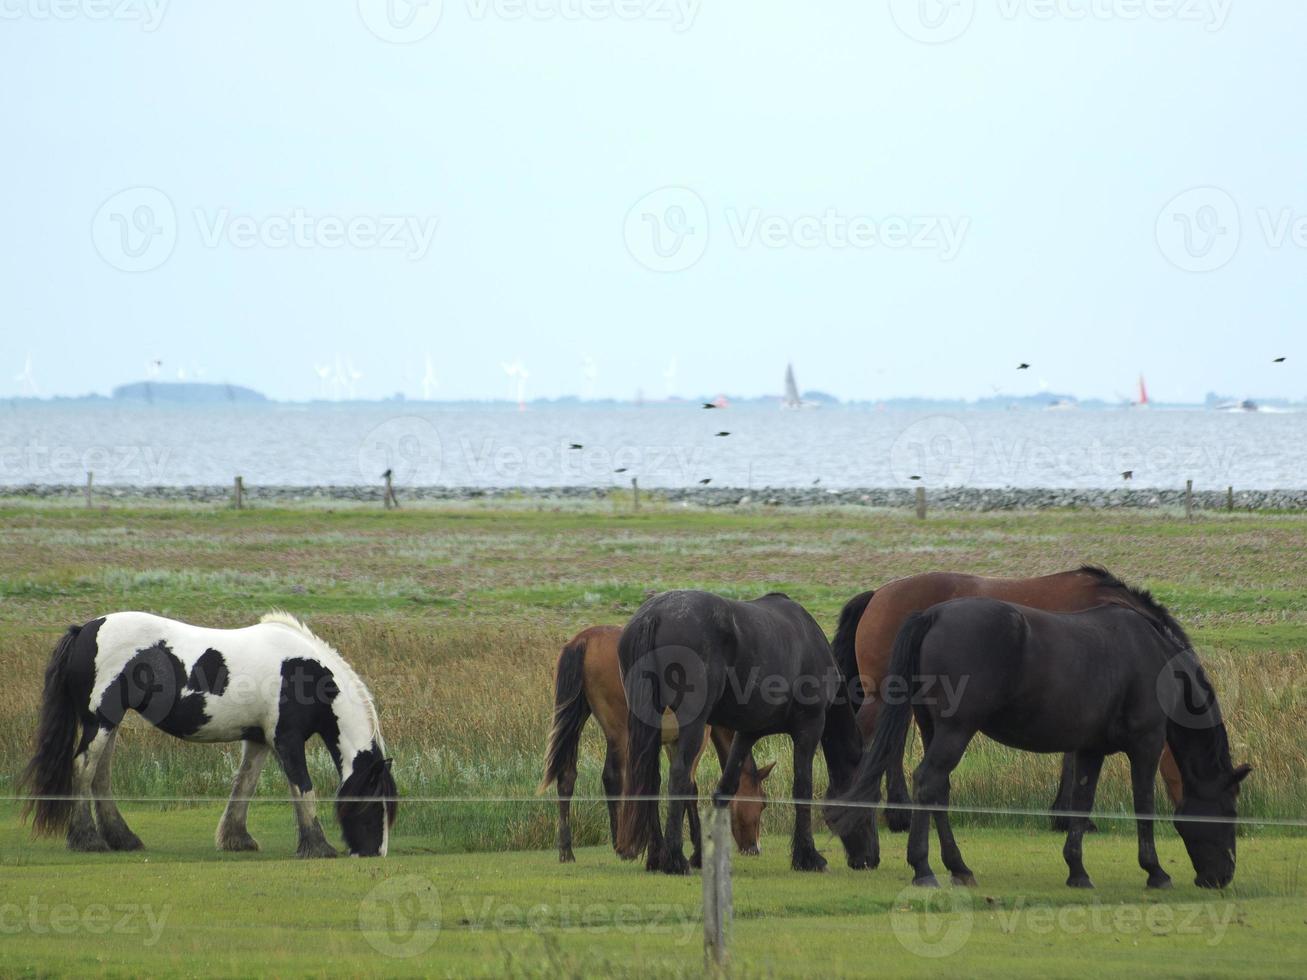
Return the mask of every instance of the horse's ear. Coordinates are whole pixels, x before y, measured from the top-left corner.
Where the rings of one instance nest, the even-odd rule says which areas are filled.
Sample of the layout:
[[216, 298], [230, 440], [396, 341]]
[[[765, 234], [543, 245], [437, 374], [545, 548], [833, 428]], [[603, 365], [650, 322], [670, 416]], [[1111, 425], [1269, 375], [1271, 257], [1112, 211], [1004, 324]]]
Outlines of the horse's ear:
[[772, 772], [776, 764], [775, 759], [773, 761], [762, 767], [757, 770], [757, 781], [760, 783], [764, 781]]
[[1235, 789], [1252, 771], [1251, 765], [1247, 764], [1243, 764], [1238, 767], [1232, 772], [1228, 778], [1228, 786]]

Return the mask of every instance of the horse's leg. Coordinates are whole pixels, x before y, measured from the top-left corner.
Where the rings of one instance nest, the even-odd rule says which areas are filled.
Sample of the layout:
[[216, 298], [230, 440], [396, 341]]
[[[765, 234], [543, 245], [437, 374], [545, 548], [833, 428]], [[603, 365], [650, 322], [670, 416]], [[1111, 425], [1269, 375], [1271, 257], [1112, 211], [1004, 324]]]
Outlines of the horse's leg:
[[610, 827], [610, 838], [615, 848], [617, 838], [618, 800], [622, 792], [622, 760], [615, 743], [609, 740], [602, 775], [602, 780], [607, 802]]
[[664, 833], [663, 872], [669, 874], [688, 874], [689, 866], [683, 852], [682, 836], [686, 806], [694, 786], [692, 774], [695, 763], [703, 748], [705, 728], [702, 718], [679, 724], [676, 741], [671, 749], [671, 761], [668, 784], [669, 788], [669, 802], [667, 823]]
[[109, 731], [98, 726], [97, 722], [92, 719], [84, 722], [81, 743], [73, 761], [72, 791], [75, 798], [67, 834], [67, 845], [70, 850], [89, 852], [108, 851], [110, 846], [96, 825], [93, 812], [94, 780], [103, 751], [109, 740]]
[[111, 849], [127, 851], [140, 850], [144, 846], [139, 837], [132, 832], [117, 807], [112, 795], [111, 776], [111, 764], [118, 728], [109, 730], [92, 781], [93, 794], [95, 798], [95, 815], [101, 834]]
[[316, 796], [308, 774], [304, 751], [304, 739], [296, 735], [277, 739], [275, 745], [278, 757], [289, 783], [290, 793], [295, 810], [299, 837], [297, 857], [337, 857], [337, 851], [327, 840], [316, 813]]
[[1141, 868], [1148, 873], [1147, 886], [1151, 888], [1171, 888], [1172, 881], [1162, 868], [1157, 856], [1154, 838], [1154, 821], [1150, 819], [1155, 813], [1155, 785], [1154, 774], [1157, 770], [1160, 748], [1155, 742], [1138, 744], [1129, 751], [1134, 808], [1136, 815], [1138, 846], [1138, 860]]
[[813, 789], [812, 774], [813, 758], [820, 740], [824, 723], [824, 713], [809, 720], [808, 724], [793, 733], [794, 764], [793, 796], [795, 803], [795, 819], [792, 843], [792, 869], [799, 871], [825, 871], [827, 862], [817, 850], [813, 839], [811, 826]]
[[705, 738], [701, 742], [700, 748], [691, 766], [690, 775], [690, 795], [694, 798], [688, 801], [687, 813], [689, 822], [692, 850], [690, 861], [691, 868], [698, 869], [702, 867], [702, 837], [698, 803], [697, 768], [709, 740]]
[[564, 765], [558, 773], [556, 781], [558, 798], [558, 812], [557, 841], [559, 861], [563, 863], [575, 862], [575, 858], [572, 847], [572, 836], [570, 822], [570, 806], [575, 787], [577, 775], [575, 762], [569, 765]]
[[757, 738], [737, 731], [732, 740], [729, 752], [723, 765], [721, 777], [713, 794], [713, 803], [716, 808], [728, 806], [738, 791], [744, 765], [756, 743]]
[[256, 789], [260, 773], [268, 752], [268, 746], [262, 741], [245, 740], [242, 744], [242, 758], [233, 782], [232, 793], [216, 830], [215, 839], [217, 849], [225, 851], [258, 851], [260, 846], [247, 830], [247, 817], [250, 800]]
[[[1064, 832], [1070, 830], [1070, 818], [1063, 814], [1074, 809], [1072, 805], [1074, 786], [1075, 753], [1065, 753], [1062, 758], [1062, 768], [1057, 793], [1050, 807], [1054, 815], [1051, 819], [1051, 826], [1054, 831]], [[1096, 824], [1090, 819], [1085, 832], [1092, 833], [1097, 832]]]
[[1178, 766], [1169, 746], [1164, 742], [1161, 753], [1160, 764], [1160, 771], [1166, 787], [1168, 797], [1174, 806], [1178, 806], [1182, 799], [1183, 793], [1183, 788]]
[[[941, 845], [941, 856], [958, 883], [974, 882], [974, 878], [962, 858], [953, 836], [947, 816], [949, 777], [960, 761], [974, 733], [963, 729], [951, 729], [934, 726], [921, 763], [914, 772], [915, 802], [924, 807], [939, 808], [935, 822]], [[911, 812], [911, 825], [906, 857], [914, 872], [914, 885], [937, 888], [938, 882], [929, 864], [929, 834], [932, 810], [916, 809]]]
[[[1081, 751], [1075, 753], [1072, 776], [1073, 787], [1070, 807], [1079, 814], [1088, 814], [1092, 809], [1098, 779], [1104, 759], [1103, 753]], [[1089, 823], [1087, 815], [1074, 815], [1069, 818], [1070, 824], [1064, 848], [1064, 858], [1069, 868], [1068, 887], [1093, 888], [1093, 883], [1084, 868], [1082, 858], [1082, 840]]]

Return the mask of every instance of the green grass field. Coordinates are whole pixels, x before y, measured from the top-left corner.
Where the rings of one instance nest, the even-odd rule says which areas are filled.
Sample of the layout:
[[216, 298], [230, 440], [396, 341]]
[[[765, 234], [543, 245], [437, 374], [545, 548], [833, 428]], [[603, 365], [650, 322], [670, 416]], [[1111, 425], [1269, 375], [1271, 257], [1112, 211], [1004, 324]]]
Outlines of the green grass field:
[[[402, 792], [409, 797], [469, 797], [473, 802], [405, 804], [389, 860], [296, 863], [284, 781], [271, 765], [264, 774], [251, 826], [265, 847], [258, 856], [218, 855], [211, 844], [220, 803], [230, 788], [236, 749], [186, 745], [129, 722], [114, 763], [118, 795], [167, 801], [123, 806], [149, 850], [140, 855], [71, 855], [57, 841], [30, 841], [13, 804], [0, 804], [0, 973], [300, 973], [674, 974], [700, 972], [699, 881], [650, 876], [610, 855], [601, 804], [574, 807], [579, 863], [560, 868], [552, 851], [555, 813], [547, 798], [492, 803], [487, 797], [533, 798], [550, 714], [552, 669], [562, 642], [584, 625], [622, 622], [652, 590], [699, 586], [743, 598], [780, 588], [805, 604], [830, 632], [847, 597], [897, 576], [944, 567], [993, 574], [1040, 574], [1091, 560], [1154, 590], [1190, 630], [1222, 697], [1237, 760], [1255, 764], [1240, 809], [1259, 819], [1307, 817], [1307, 572], [1307, 519], [1293, 515], [1203, 515], [1191, 522], [1171, 513], [944, 514], [921, 523], [902, 513], [850, 510], [703, 511], [649, 505], [635, 515], [621, 499], [611, 504], [549, 509], [524, 501], [491, 507], [251, 509], [151, 506], [88, 509], [0, 502], [0, 797], [13, 797], [35, 718], [40, 672], [64, 625], [131, 607], [213, 625], [245, 625], [273, 606], [297, 613], [352, 661], [375, 692]], [[1302, 830], [1244, 827], [1236, 883], [1224, 896], [1196, 890], [1182, 846], [1166, 824], [1159, 845], [1177, 886], [1164, 896], [1144, 895], [1130, 825], [1108, 820], [1087, 846], [1086, 862], [1100, 888], [1090, 896], [1065, 889], [1060, 840], [1033, 818], [962, 815], [958, 838], [981, 883], [974, 893], [943, 889], [923, 913], [920, 897], [904, 896], [903, 838], [884, 836], [882, 869], [856, 875], [842, 867], [835, 841], [818, 838], [833, 867], [826, 876], [796, 876], [786, 864], [790, 808], [776, 804], [766, 812], [764, 857], [737, 861], [735, 962], [738, 973], [1031, 973], [1110, 972], [1299, 974], [1307, 936]], [[956, 806], [1042, 809], [1056, 784], [1056, 759], [1024, 756], [980, 739], [953, 779]], [[1114, 758], [1104, 772], [1099, 811], [1127, 810], [1125, 764]], [[592, 729], [585, 742], [579, 793], [599, 792], [600, 741]], [[761, 743], [759, 758], [779, 760], [771, 792], [787, 792], [788, 746], [776, 738]], [[324, 796], [336, 782], [324, 751], [312, 763]], [[136, 903], [135, 925], [118, 930], [113, 905]], [[700, 786], [710, 786], [716, 767], [706, 759]], [[930, 957], [959, 939], [966, 940], [947, 958]]]

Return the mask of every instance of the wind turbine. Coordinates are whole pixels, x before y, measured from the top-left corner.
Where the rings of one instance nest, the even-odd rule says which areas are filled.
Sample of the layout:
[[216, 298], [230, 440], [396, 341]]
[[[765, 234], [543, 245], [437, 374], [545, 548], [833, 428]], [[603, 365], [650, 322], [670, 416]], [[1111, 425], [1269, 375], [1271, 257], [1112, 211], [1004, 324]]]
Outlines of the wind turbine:
[[153, 358], [146, 362], [146, 376], [147, 380], [156, 380], [160, 375], [163, 363], [161, 359], [157, 358]]
[[37, 397], [39, 393], [35, 380], [33, 370], [30, 352], [26, 357], [24, 367], [21, 373], [15, 376], [15, 380], [22, 384], [25, 394], [30, 397]]
[[583, 390], [583, 397], [588, 400], [593, 400], [595, 396], [595, 391], [598, 372], [597, 362], [593, 356], [586, 354], [582, 356], [582, 373], [584, 381]]
[[357, 382], [364, 376], [355, 368], [350, 359], [346, 359], [346, 364], [348, 375], [347, 385], [348, 397], [350, 401], [356, 400], [356, 390]]
[[525, 383], [529, 373], [519, 358], [510, 363], [501, 363], [501, 367], [510, 379], [510, 399], [514, 398], [517, 402], [519, 411], [525, 411]]
[[319, 380], [319, 397], [323, 400], [327, 400], [329, 396], [329, 386], [332, 369], [331, 363], [323, 364], [318, 364], [315, 362], [313, 366], [315, 373]]
[[431, 356], [428, 352], [425, 361], [425, 373], [421, 382], [424, 401], [432, 401], [433, 392], [438, 388], [439, 383], [434, 368]]

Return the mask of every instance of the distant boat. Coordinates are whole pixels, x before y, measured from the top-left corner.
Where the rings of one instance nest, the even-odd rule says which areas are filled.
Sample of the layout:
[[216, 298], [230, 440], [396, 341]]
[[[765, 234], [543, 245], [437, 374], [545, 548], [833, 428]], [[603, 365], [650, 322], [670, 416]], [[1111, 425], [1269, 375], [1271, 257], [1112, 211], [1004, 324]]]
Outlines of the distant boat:
[[785, 376], [785, 388], [781, 407], [785, 409], [793, 409], [816, 408], [816, 403], [802, 401], [799, 392], [791, 363], [787, 365]]
[[1260, 406], [1254, 401], [1250, 399], [1245, 399], [1240, 401], [1232, 400], [1219, 403], [1214, 406], [1215, 410], [1226, 412], [1256, 412], [1261, 411]]
[[1150, 404], [1144, 376], [1140, 373], [1138, 387], [1138, 397], [1135, 403], [1135, 407], [1148, 407]]

